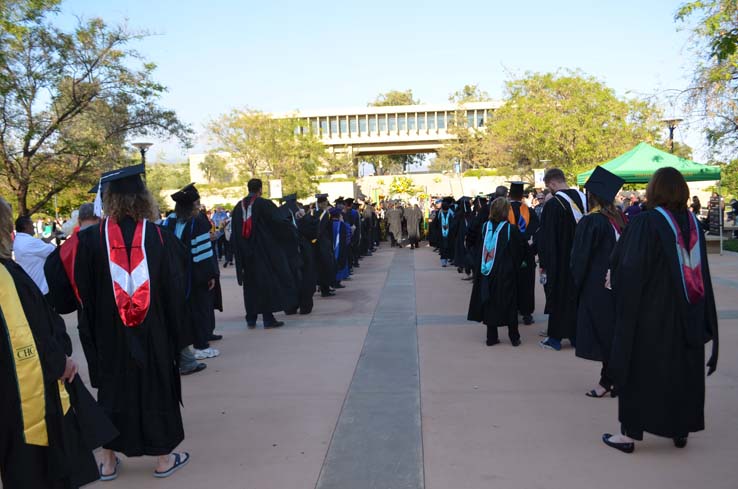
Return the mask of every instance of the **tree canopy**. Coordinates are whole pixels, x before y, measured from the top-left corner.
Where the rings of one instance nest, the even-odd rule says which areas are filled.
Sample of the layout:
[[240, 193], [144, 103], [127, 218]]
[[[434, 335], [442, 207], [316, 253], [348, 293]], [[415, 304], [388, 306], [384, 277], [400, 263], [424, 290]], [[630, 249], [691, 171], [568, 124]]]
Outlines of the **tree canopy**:
[[689, 90], [691, 109], [696, 110], [704, 125], [708, 143], [712, 149], [730, 158], [738, 157], [738, 3], [734, 0], [697, 0], [683, 4], [676, 14], [676, 20], [683, 23], [692, 22], [692, 47], [696, 54], [698, 60], [694, 71], [693, 82]]
[[303, 126], [299, 118], [276, 118], [256, 110], [235, 110], [230, 113], [222, 116], [209, 125], [209, 130], [219, 149], [228, 152], [235, 161], [238, 169], [238, 176], [242, 181], [252, 177], [260, 177], [266, 179], [281, 179], [285, 193], [297, 193], [299, 197], [305, 197], [317, 190], [313, 178], [322, 166], [329, 158], [325, 147], [320, 140]]
[[507, 168], [518, 174], [528, 173], [532, 168], [559, 167], [570, 176], [608, 160], [630, 149], [642, 141], [653, 143], [663, 129], [659, 121], [660, 113], [652, 103], [640, 100], [620, 98], [609, 88], [594, 78], [578, 72], [566, 71], [562, 73], [531, 74], [507, 82], [505, 103], [494, 113], [486, 128], [486, 137], [495, 141], [490, 152], [492, 166]]
[[142, 38], [143, 34], [129, 32], [124, 26], [110, 27], [101, 19], [80, 20], [76, 28], [66, 33], [49, 21], [59, 2], [46, 0], [16, 0], [3, 2], [0, 28], [0, 190], [14, 194], [19, 214], [31, 214], [47, 206], [54, 196], [73, 185], [82, 188], [93, 183], [100, 172], [129, 162], [125, 144], [127, 138], [145, 134], [177, 137], [186, 144], [192, 131], [172, 111], [161, 108], [158, 103], [166, 88], [153, 79], [155, 65], [142, 59], [138, 53], [128, 47], [130, 43]]

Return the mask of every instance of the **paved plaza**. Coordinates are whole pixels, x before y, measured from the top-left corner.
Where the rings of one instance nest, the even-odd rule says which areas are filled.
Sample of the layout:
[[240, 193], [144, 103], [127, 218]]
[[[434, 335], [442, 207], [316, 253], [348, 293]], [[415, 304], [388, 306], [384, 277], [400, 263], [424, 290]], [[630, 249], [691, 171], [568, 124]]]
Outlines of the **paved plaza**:
[[[514, 349], [501, 330], [502, 345], [486, 347], [484, 325], [465, 321], [471, 287], [454, 268], [440, 268], [437, 256], [429, 248], [396, 250], [384, 245], [377, 254], [363, 260], [352, 281], [333, 298], [318, 298], [312, 315], [286, 317], [287, 326], [276, 330], [247, 330], [240, 292], [232, 267], [222, 272], [225, 312], [217, 315], [221, 357], [210, 360], [206, 371], [183, 379], [185, 439], [181, 449], [192, 453], [190, 465], [165, 481], [152, 478], [154, 459], [124, 459], [119, 480], [94, 487], [149, 489], [411, 489], [559, 489], [683, 488], [736, 489], [738, 481], [738, 254], [709, 255], [721, 326], [721, 357], [717, 373], [707, 380], [706, 431], [693, 435], [686, 450], [675, 449], [670, 440], [647, 436], [631, 456], [603, 446], [601, 433], [618, 431], [616, 399], [590, 399], [583, 395], [597, 383], [600, 365], [576, 358], [568, 345], [560, 352], [542, 350], [537, 346], [539, 330], [545, 329], [542, 288], [537, 290], [536, 325], [521, 327], [523, 346]], [[67, 324], [75, 339], [75, 355], [87, 373], [76, 333], [76, 318], [67, 316]]]

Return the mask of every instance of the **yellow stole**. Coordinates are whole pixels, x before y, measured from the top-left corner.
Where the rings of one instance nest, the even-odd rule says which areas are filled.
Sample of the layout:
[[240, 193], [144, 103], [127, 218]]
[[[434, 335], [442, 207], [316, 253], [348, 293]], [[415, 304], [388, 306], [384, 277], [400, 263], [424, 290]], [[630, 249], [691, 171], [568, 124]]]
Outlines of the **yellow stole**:
[[[48, 435], [46, 423], [46, 410], [45, 385], [41, 363], [34, 338], [21, 304], [13, 278], [5, 267], [0, 264], [0, 311], [5, 320], [18, 388], [25, 441], [28, 445], [48, 446]], [[64, 415], [68, 411], [70, 406], [68, 394], [61, 380], [58, 384]]]

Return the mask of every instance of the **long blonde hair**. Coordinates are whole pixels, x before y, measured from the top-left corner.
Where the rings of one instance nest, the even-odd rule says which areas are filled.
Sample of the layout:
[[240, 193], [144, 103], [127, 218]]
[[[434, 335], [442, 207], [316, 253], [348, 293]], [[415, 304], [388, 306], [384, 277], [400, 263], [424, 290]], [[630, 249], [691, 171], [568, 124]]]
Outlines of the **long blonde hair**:
[[13, 222], [12, 209], [9, 203], [0, 196], [0, 259], [12, 259], [12, 245]]

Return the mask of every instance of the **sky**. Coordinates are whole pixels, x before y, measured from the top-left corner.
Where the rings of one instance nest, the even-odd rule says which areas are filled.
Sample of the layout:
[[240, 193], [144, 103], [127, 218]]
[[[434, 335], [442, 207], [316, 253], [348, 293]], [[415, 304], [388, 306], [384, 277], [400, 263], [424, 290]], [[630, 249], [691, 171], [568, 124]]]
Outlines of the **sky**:
[[[207, 122], [235, 108], [251, 108], [271, 112], [364, 106], [383, 91], [412, 89], [416, 99], [426, 103], [445, 103], [451, 93], [467, 84], [477, 84], [494, 98], [503, 98], [505, 80], [532, 72], [578, 69], [612, 87], [618, 95], [665, 96], [688, 86], [693, 61], [688, 50], [689, 33], [674, 22], [674, 14], [683, 0], [529, 0], [507, 1], [489, 0], [443, 1], [431, 0], [311, 1], [197, 0], [65, 0], [58, 24], [71, 27], [77, 18], [101, 17], [111, 24], [126, 22], [131, 29], [152, 33], [132, 46], [158, 66], [155, 78], [169, 88], [161, 103], [172, 109], [197, 132], [194, 149], [185, 150], [172, 141], [157, 141], [150, 154], [155, 160], [184, 161], [188, 152], [202, 152], [210, 147], [205, 129]], [[692, 145], [698, 158], [707, 152], [699, 131], [684, 126], [676, 130], [675, 139]], [[663, 105], [666, 115], [685, 116], [668, 101]]]

